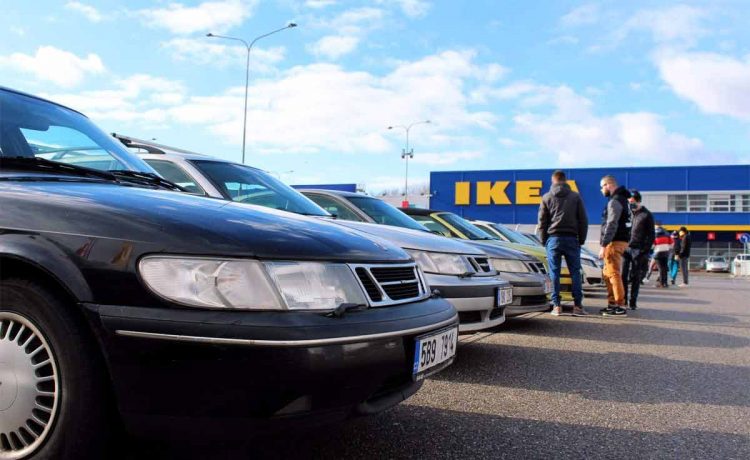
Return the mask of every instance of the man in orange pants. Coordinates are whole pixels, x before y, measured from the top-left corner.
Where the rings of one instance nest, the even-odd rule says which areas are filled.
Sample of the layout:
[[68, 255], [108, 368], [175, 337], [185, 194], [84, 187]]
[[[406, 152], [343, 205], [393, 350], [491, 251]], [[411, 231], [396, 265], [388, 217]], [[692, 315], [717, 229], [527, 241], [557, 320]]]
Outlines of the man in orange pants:
[[608, 294], [608, 306], [600, 311], [604, 316], [627, 316], [627, 311], [625, 307], [625, 291], [621, 275], [622, 257], [630, 239], [631, 221], [628, 200], [630, 193], [624, 186], [618, 186], [617, 180], [613, 176], [607, 175], [602, 178], [600, 182], [602, 194], [609, 199], [602, 215], [601, 233], [599, 258], [604, 260], [603, 274]]

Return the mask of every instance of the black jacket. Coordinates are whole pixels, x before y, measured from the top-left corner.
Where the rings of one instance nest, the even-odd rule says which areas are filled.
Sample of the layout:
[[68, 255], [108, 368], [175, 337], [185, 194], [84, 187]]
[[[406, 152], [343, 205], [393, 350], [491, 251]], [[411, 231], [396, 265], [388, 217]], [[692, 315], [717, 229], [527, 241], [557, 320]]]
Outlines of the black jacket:
[[685, 235], [681, 237], [681, 245], [679, 250], [676, 254], [681, 258], [685, 258], [690, 257], [691, 249], [692, 238], [690, 233], [686, 233]]
[[588, 220], [585, 208], [579, 194], [571, 190], [569, 184], [554, 184], [543, 197], [540, 205], [538, 217], [540, 237], [544, 245], [549, 236], [569, 236], [576, 237], [580, 245], [585, 244], [588, 228]]
[[602, 247], [606, 246], [614, 241], [630, 242], [630, 216], [628, 200], [630, 193], [624, 186], [619, 186], [613, 193], [603, 211], [602, 215], [601, 236], [600, 243]]
[[642, 206], [639, 210], [633, 212], [632, 221], [631, 234], [629, 244], [629, 248], [639, 249], [643, 251], [649, 251], [655, 240], [655, 225], [653, 215], [647, 208]]

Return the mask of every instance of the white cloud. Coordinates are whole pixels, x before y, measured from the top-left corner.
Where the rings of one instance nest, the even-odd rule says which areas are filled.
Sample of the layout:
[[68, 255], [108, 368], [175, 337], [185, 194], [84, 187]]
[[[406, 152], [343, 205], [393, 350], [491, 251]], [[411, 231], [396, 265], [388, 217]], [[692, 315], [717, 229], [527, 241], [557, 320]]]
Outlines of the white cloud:
[[553, 87], [524, 82], [508, 86], [497, 94], [516, 97], [521, 112], [513, 118], [516, 129], [531, 136], [540, 146], [557, 155], [560, 165], [579, 166], [595, 164], [629, 165], [656, 161], [663, 163], [683, 162], [686, 155], [705, 154], [704, 144], [698, 139], [671, 132], [664, 125], [659, 115], [647, 112], [627, 112], [604, 116], [598, 116], [593, 113], [593, 102], [565, 86]]
[[82, 58], [72, 53], [50, 46], [43, 46], [38, 48], [35, 55], [29, 55], [21, 53], [15, 53], [5, 56], [0, 56], [0, 68], [5, 68], [19, 73], [32, 75], [39, 81], [51, 82], [59, 86], [69, 88], [81, 83], [86, 76], [104, 73], [105, 68], [99, 56], [92, 53]]
[[156, 28], [164, 28], [175, 34], [187, 34], [199, 32], [223, 32], [241, 24], [250, 17], [258, 0], [217, 0], [203, 2], [192, 8], [181, 3], [170, 3], [164, 8], [143, 9], [136, 12], [136, 15], [144, 19], [149, 26]]
[[569, 35], [561, 35], [547, 41], [547, 45], [574, 45], [579, 43], [579, 39], [577, 37]]
[[423, 0], [378, 0], [379, 4], [396, 4], [406, 16], [413, 18], [421, 17], [427, 14], [431, 7], [431, 2]]
[[[222, 67], [232, 65], [245, 66], [246, 60], [246, 49], [239, 45], [227, 45], [217, 40], [204, 37], [196, 39], [186, 38], [175, 38], [166, 42], [162, 43], [162, 47], [171, 53], [173, 59], [179, 61], [186, 61], [202, 65], [214, 65]], [[274, 70], [274, 66], [284, 59], [286, 52], [284, 47], [265, 48], [254, 46], [251, 52], [251, 73], [267, 73]]]
[[332, 33], [323, 37], [316, 42], [307, 46], [308, 51], [316, 56], [335, 60], [356, 50], [358, 46], [369, 33], [383, 26], [383, 20], [386, 14], [381, 8], [363, 7], [347, 10], [330, 19], [314, 22], [313, 27], [329, 29]]
[[146, 74], [137, 74], [123, 79], [115, 80], [114, 89], [86, 91], [77, 93], [45, 94], [47, 98], [81, 111], [95, 120], [114, 121], [127, 124], [131, 122], [144, 124], [163, 123], [168, 120], [169, 115], [167, 110], [170, 106], [182, 103], [185, 99], [186, 89], [182, 83]]
[[10, 26], [9, 31], [21, 37], [25, 36], [26, 35], [26, 31], [23, 27], [17, 26]]
[[357, 36], [331, 35], [322, 38], [315, 43], [309, 46], [308, 49], [317, 56], [322, 56], [331, 59], [337, 59], [355, 50], [361, 40]]
[[80, 13], [90, 21], [96, 23], [101, 22], [104, 18], [102, 14], [94, 7], [80, 2], [74, 1], [66, 3], [65, 8]]
[[674, 54], [668, 53], [657, 54], [655, 61], [661, 77], [678, 96], [694, 103], [705, 113], [726, 115], [744, 120], [750, 120], [750, 54], [743, 59], [738, 59], [720, 54], [695, 52]]
[[686, 5], [677, 5], [667, 8], [638, 11], [626, 21], [624, 25], [615, 31], [614, 40], [618, 43], [624, 41], [631, 33], [643, 31], [649, 32], [655, 43], [662, 44], [689, 46], [695, 44], [698, 40], [708, 34], [708, 29], [703, 25], [708, 16], [708, 12], [700, 8]]
[[305, 6], [309, 8], [316, 9], [320, 9], [337, 4], [336, 0], [305, 0]]
[[459, 161], [466, 160], [472, 160], [480, 158], [484, 156], [483, 152], [477, 151], [449, 151], [445, 152], [435, 152], [421, 153], [417, 152], [412, 160], [415, 164], [423, 164], [435, 166], [453, 164]]
[[599, 21], [600, 13], [599, 5], [595, 4], [586, 4], [575, 8], [560, 18], [560, 25], [564, 27], [575, 27], [585, 25], [593, 24]]

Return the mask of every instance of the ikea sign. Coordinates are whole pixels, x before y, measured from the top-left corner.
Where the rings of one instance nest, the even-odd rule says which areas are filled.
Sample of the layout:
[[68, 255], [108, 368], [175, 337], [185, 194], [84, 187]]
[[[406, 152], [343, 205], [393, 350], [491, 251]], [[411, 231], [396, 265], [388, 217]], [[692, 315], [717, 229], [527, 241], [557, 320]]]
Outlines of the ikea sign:
[[[460, 206], [473, 205], [537, 205], [541, 203], [544, 185], [542, 180], [518, 180], [514, 182], [514, 186], [510, 187], [512, 182], [505, 180], [497, 180], [499, 181], [454, 182], [454, 205]], [[572, 190], [579, 191], [575, 180], [567, 180]]]

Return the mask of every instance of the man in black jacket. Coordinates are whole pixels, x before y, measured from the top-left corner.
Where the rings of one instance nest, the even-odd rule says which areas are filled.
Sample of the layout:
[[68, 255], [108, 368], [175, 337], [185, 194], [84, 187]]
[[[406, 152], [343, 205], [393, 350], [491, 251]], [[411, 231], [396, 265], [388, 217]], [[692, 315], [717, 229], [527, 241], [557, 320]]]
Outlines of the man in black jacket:
[[641, 193], [636, 190], [632, 190], [629, 205], [632, 216], [631, 236], [628, 247], [623, 254], [623, 261], [622, 278], [625, 294], [625, 300], [631, 310], [636, 310], [640, 284], [643, 277], [642, 269], [647, 263], [650, 250], [655, 238], [655, 222], [652, 214], [642, 203]]
[[602, 194], [609, 199], [603, 211], [602, 220], [599, 258], [604, 260], [603, 273], [608, 295], [608, 307], [600, 311], [604, 315], [627, 315], [625, 308], [625, 291], [621, 276], [622, 256], [630, 241], [630, 228], [631, 224], [628, 200], [630, 193], [624, 186], [618, 186], [617, 180], [611, 174], [601, 178], [600, 185]]
[[689, 270], [689, 260], [691, 249], [692, 238], [686, 227], [682, 226], [679, 230], [681, 241], [679, 252], [676, 252], [676, 259], [679, 260], [680, 267], [680, 271], [682, 271], [683, 283], [678, 286], [681, 287], [687, 287], [689, 279], [688, 268]]
[[580, 195], [572, 190], [568, 184], [565, 173], [558, 170], [553, 173], [551, 189], [543, 196], [538, 215], [539, 232], [542, 242], [545, 246], [553, 285], [552, 301], [553, 309], [552, 314], [558, 316], [562, 313], [560, 302], [560, 283], [561, 261], [564, 256], [572, 279], [572, 293], [574, 300], [573, 316], [580, 316], [585, 315], [582, 305], [583, 296], [582, 287], [580, 253], [581, 246], [585, 243], [588, 229], [588, 219]]

